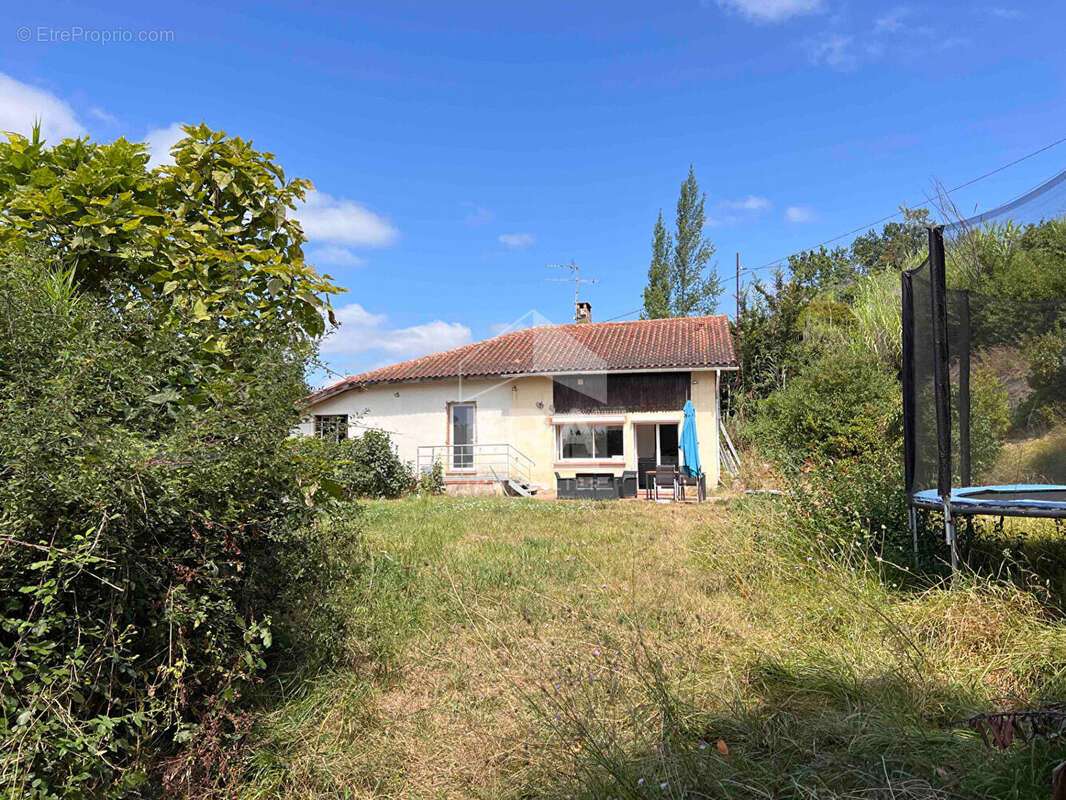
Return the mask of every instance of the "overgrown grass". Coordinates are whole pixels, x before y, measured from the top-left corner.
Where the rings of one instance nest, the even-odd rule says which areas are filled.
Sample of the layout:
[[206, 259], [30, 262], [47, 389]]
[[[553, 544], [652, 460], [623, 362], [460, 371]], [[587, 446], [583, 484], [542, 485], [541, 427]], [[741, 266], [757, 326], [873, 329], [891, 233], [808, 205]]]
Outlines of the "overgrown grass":
[[987, 749], [976, 734], [951, 724], [977, 712], [1042, 705], [1066, 697], [1066, 631], [1058, 617], [1024, 589], [967, 577], [959, 586], [918, 589], [895, 568], [790, 536], [780, 499], [758, 498], [683, 507], [633, 503], [595, 504], [489, 499], [416, 498], [370, 504], [366, 517], [373, 561], [352, 591], [362, 621], [348, 664], [302, 685], [261, 715], [244, 797], [556, 798], [849, 797], [1047, 797], [1051, 767], [1066, 756], [1059, 741], [1018, 742], [1005, 752]]
[[990, 484], [1015, 483], [1055, 483], [1060, 484], [1066, 481], [1066, 425], [1062, 425], [1039, 437], [1006, 443], [989, 475], [984, 479]]

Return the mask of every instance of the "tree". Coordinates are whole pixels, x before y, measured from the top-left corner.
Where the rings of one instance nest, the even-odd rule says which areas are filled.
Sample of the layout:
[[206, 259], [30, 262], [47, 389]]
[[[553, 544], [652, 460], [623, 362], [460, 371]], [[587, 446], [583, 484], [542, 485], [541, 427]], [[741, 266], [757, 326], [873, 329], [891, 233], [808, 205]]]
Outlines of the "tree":
[[706, 195], [701, 193], [691, 164], [689, 174], [682, 184], [677, 204], [676, 229], [671, 277], [672, 297], [672, 316], [686, 316], [713, 313], [717, 306], [717, 301], [722, 292], [721, 282], [713, 268], [708, 269], [708, 265], [716, 250], [713, 244], [704, 235]]
[[319, 524], [315, 507], [339, 492], [335, 483], [306, 470], [291, 437], [306, 390], [305, 375], [335, 287], [303, 260], [301, 227], [286, 216], [310, 185], [287, 179], [271, 155], [200, 125], [173, 148], [174, 164], [149, 170], [146, 146], [121, 139], [108, 145], [70, 139], [46, 148], [38, 132], [0, 146], [0, 553], [0, 797], [101, 797], [214, 795], [197, 784], [224, 780], [246, 729], [241, 705], [271, 659], [276, 664], [345, 640], [343, 615], [320, 616], [333, 586], [346, 585], [359, 553], [336, 551], [334, 543], [357, 537]]
[[923, 208], [915, 209], [899, 207], [904, 219], [899, 222], [888, 222], [879, 233], [872, 230], [856, 238], [851, 246], [851, 255], [858, 268], [865, 273], [886, 269], [900, 270], [908, 266], [908, 260], [926, 247], [928, 240], [926, 226], [930, 223], [928, 210]]
[[689, 316], [713, 313], [722, 290], [721, 282], [713, 267], [709, 263], [715, 252], [715, 246], [704, 236], [706, 195], [701, 193], [691, 164], [689, 174], [682, 184], [676, 208], [675, 233], [672, 237], [664, 225], [661, 209], [654, 228], [651, 261], [648, 272], [648, 283], [644, 290], [642, 317], [646, 319]]
[[664, 224], [661, 210], [660, 209], [653, 233], [652, 256], [648, 272], [648, 284], [644, 291], [644, 306], [641, 318], [648, 319], [665, 318], [671, 316], [671, 271], [670, 254], [672, 239]]
[[10, 133], [0, 149], [0, 242], [18, 250], [38, 241], [53, 248], [81, 291], [105, 294], [116, 280], [131, 287], [141, 298], [156, 304], [159, 325], [187, 324], [190, 313], [197, 325], [184, 333], [198, 344], [199, 358], [224, 360], [237, 325], [264, 330], [280, 330], [267, 322], [279, 321], [295, 341], [318, 337], [324, 330], [323, 313], [332, 316], [326, 296], [341, 291], [304, 260], [302, 247], [306, 239], [298, 222], [286, 216], [312, 186], [306, 179], [287, 180], [271, 154], [254, 150], [250, 142], [201, 125], [184, 127], [186, 136], [172, 148], [174, 163], [149, 170], [147, 146], [121, 139], [107, 145], [71, 138], [47, 148], [37, 128], [30, 138]]

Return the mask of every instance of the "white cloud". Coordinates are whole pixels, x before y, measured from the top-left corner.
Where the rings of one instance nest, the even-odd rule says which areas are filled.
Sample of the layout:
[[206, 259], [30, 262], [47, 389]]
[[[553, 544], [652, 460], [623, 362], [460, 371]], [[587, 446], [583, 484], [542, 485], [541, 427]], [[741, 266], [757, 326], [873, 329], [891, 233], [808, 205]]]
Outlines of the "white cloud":
[[404, 360], [457, 347], [472, 342], [471, 329], [460, 323], [451, 323], [439, 320], [409, 327], [389, 328], [387, 315], [371, 313], [357, 303], [352, 303], [335, 309], [335, 315], [341, 324], [339, 329], [334, 330], [324, 339], [321, 350], [322, 354], [343, 355], [354, 355], [372, 351], [383, 351], [397, 360]]
[[785, 210], [785, 220], [791, 223], [806, 223], [814, 221], [818, 218], [816, 211], [808, 205], [790, 205]]
[[904, 26], [904, 22], [907, 17], [911, 16], [912, 10], [904, 5], [890, 10], [885, 14], [875, 20], [874, 27], [876, 32], [887, 33], [899, 32]]
[[117, 117], [104, 109], [97, 107], [91, 107], [89, 110], [89, 115], [101, 122], [111, 125], [116, 124], [118, 121]]
[[535, 243], [535, 236], [530, 233], [513, 233], [511, 234], [502, 234], [498, 236], [498, 241], [506, 247], [514, 249], [520, 249], [528, 247]]
[[344, 247], [332, 245], [312, 248], [305, 256], [305, 260], [314, 264], [325, 264], [352, 267], [363, 265], [365, 261], [350, 250]]
[[389, 221], [354, 202], [343, 198], [336, 198], [323, 192], [309, 191], [305, 202], [299, 205], [295, 215], [299, 220], [307, 237], [313, 240], [321, 240], [344, 246], [361, 246], [380, 247], [392, 244], [398, 238], [398, 231]]
[[70, 105], [50, 92], [20, 82], [0, 72], [0, 130], [29, 135], [35, 121], [40, 120], [43, 138], [51, 142], [66, 138], [84, 135], [86, 131]]
[[734, 201], [733, 206], [741, 210], [759, 212], [767, 210], [771, 207], [770, 201], [766, 197], [749, 195], [739, 201]]
[[145, 140], [149, 147], [150, 157], [148, 167], [154, 167], [164, 164], [172, 163], [171, 148], [180, 140], [187, 136], [182, 129], [183, 122], [173, 122], [168, 127], [149, 130], [145, 136]]
[[855, 68], [859, 61], [854, 49], [854, 40], [852, 36], [835, 33], [829, 33], [818, 39], [808, 41], [807, 46], [811, 62], [816, 65], [825, 65], [835, 69], [848, 70]]
[[471, 203], [462, 204], [468, 209], [468, 213], [464, 216], [463, 220], [464, 224], [474, 227], [480, 227], [491, 223], [495, 218], [495, 214], [489, 209]]
[[795, 16], [821, 12], [825, 8], [824, 0], [718, 0], [718, 4], [723, 8], [737, 12], [750, 19], [757, 22], [779, 22]]
[[707, 225], [711, 227], [720, 227], [740, 224], [754, 219], [771, 209], [772, 205], [771, 201], [766, 197], [749, 194], [743, 198], [718, 202], [708, 208], [707, 213]]

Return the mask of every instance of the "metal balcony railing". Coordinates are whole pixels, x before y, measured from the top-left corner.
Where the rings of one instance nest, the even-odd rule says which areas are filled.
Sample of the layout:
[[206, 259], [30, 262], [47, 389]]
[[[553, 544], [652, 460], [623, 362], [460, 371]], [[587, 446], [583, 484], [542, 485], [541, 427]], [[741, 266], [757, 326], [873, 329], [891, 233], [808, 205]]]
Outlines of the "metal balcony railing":
[[508, 480], [527, 485], [532, 482], [533, 460], [509, 444], [467, 444], [463, 445], [424, 445], [417, 448], [416, 468], [419, 474], [430, 471], [435, 463], [440, 463], [445, 474], [446, 482], [480, 477], [498, 480]]

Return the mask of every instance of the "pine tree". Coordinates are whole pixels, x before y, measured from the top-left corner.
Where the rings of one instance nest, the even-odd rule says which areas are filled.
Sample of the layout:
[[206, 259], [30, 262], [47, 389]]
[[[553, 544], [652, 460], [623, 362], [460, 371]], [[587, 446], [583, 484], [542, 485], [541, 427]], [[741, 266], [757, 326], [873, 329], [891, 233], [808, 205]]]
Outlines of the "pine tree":
[[661, 209], [653, 231], [652, 256], [648, 272], [648, 286], [643, 290], [644, 305], [641, 317], [645, 319], [665, 318], [671, 316], [671, 273], [670, 252], [672, 244], [671, 237], [664, 224]]
[[721, 282], [713, 267], [708, 265], [716, 250], [713, 244], [703, 235], [706, 195], [701, 193], [691, 164], [690, 171], [681, 188], [677, 204], [676, 230], [670, 279], [672, 293], [671, 302], [671, 315], [680, 317], [713, 313], [722, 290]]

